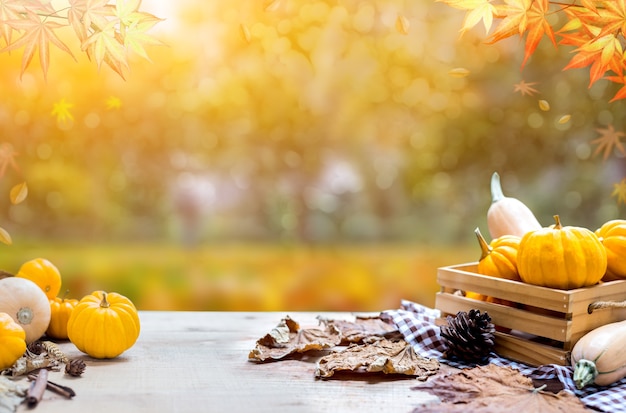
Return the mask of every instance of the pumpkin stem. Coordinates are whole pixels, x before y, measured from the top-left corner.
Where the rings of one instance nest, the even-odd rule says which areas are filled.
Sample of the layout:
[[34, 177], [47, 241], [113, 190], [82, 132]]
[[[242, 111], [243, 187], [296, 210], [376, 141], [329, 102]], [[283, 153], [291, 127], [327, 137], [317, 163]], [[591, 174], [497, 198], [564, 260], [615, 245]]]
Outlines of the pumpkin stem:
[[581, 359], [576, 362], [574, 370], [573, 379], [578, 389], [581, 389], [587, 385], [593, 383], [595, 379], [598, 374], [597, 368], [594, 362], [585, 359]]
[[562, 229], [562, 225], [561, 224], [559, 215], [554, 215], [553, 218], [554, 218], [556, 223], [554, 227], [554, 229]]
[[110, 306], [110, 304], [107, 299], [107, 294], [106, 292], [102, 292], [102, 301], [101, 299], [100, 307], [105, 308], [109, 308]]
[[492, 249], [492, 247], [490, 246], [482, 235], [478, 227], [475, 229], [475, 233], [479, 243], [481, 250], [481, 256], [479, 260], [479, 261], [484, 259], [485, 258], [491, 253]]
[[494, 172], [491, 179], [491, 186], [492, 204], [497, 202], [505, 198], [501, 186], [499, 174], [496, 172]]

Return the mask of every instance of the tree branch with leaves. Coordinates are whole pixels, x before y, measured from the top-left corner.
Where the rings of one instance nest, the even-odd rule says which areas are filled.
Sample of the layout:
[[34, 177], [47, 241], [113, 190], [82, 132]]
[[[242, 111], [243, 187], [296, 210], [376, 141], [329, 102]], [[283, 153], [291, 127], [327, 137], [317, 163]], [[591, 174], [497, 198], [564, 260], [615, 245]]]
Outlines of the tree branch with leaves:
[[124, 71], [129, 68], [129, 55], [134, 54], [149, 60], [145, 47], [151, 45], [162, 45], [160, 41], [148, 34], [149, 30], [162, 20], [152, 14], [140, 11], [141, 0], [118, 0], [112, 5], [109, 0], [68, 0], [66, 7], [54, 7], [50, 1], [40, 0], [21, 1], [17, 0], [0, 1], [0, 43], [5, 42], [0, 52], [9, 52], [23, 48], [21, 75], [25, 72], [37, 51], [44, 76], [47, 76], [50, 60], [50, 47], [54, 46], [75, 58], [71, 48], [62, 40], [58, 33], [66, 27], [70, 27], [77, 40], [80, 51], [86, 53], [90, 60], [95, 60], [99, 70], [103, 63], [124, 79]]
[[[535, 51], [540, 41], [546, 36], [555, 47], [566, 46], [574, 47], [574, 55], [563, 70], [589, 67], [590, 73], [589, 87], [602, 78], [622, 85], [610, 102], [626, 98], [626, 60], [624, 53], [626, 22], [626, 0], [584, 0], [566, 3], [544, 0], [437, 0], [457, 9], [466, 10], [466, 15], [461, 29], [462, 33], [482, 22], [488, 35], [495, 21], [499, 21], [487, 40], [491, 44], [515, 35], [525, 38], [523, 68]], [[554, 14], [561, 14], [565, 19], [565, 24], [559, 27], [549, 17]]]

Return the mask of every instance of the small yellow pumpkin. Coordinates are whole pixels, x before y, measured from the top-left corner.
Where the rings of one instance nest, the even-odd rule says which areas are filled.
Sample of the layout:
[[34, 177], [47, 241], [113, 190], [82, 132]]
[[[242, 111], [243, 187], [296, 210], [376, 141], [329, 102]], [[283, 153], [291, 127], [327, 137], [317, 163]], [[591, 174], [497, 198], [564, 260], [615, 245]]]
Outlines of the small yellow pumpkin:
[[92, 357], [100, 359], [116, 357], [134, 345], [140, 333], [140, 322], [137, 310], [133, 303], [126, 296], [113, 292], [95, 291], [81, 299], [72, 312], [67, 325], [67, 330], [70, 341], [81, 351]]
[[521, 281], [517, 267], [517, 254], [521, 238], [513, 235], [504, 235], [498, 238], [494, 239], [489, 243], [485, 240], [478, 227], [475, 231], [481, 250], [481, 256], [478, 262], [477, 269], [478, 273], [495, 277], [518, 281]]
[[12, 366], [26, 351], [26, 342], [25, 340], [26, 334], [23, 328], [13, 320], [11, 316], [6, 313], [0, 313], [0, 350], [0, 370], [6, 369]]
[[607, 271], [602, 280], [607, 281], [622, 279], [626, 279], [626, 220], [617, 219], [609, 221], [604, 224], [594, 232], [600, 239], [606, 250], [607, 256]]
[[0, 280], [0, 311], [9, 314], [25, 331], [27, 344], [39, 339], [45, 333], [50, 321], [51, 310], [49, 301], [44, 292], [33, 282], [27, 279], [16, 277], [8, 277]]
[[67, 325], [72, 312], [78, 303], [78, 299], [67, 299], [64, 297], [56, 297], [52, 300], [50, 300], [51, 312], [51, 317], [49, 325], [46, 331], [46, 335], [52, 338], [65, 340], [68, 339], [67, 329]]
[[554, 216], [556, 225], [528, 233], [521, 239], [517, 257], [518, 269], [522, 281], [531, 284], [565, 290], [591, 286], [599, 282], [607, 270], [607, 255], [605, 249], [596, 234], [587, 228], [568, 226], [562, 227], [558, 214]]
[[48, 260], [43, 258], [37, 258], [26, 262], [21, 266], [16, 276], [23, 278], [28, 279], [38, 285], [44, 292], [49, 299], [54, 299], [58, 294], [60, 290], [62, 281], [60, 273], [57, 267]]

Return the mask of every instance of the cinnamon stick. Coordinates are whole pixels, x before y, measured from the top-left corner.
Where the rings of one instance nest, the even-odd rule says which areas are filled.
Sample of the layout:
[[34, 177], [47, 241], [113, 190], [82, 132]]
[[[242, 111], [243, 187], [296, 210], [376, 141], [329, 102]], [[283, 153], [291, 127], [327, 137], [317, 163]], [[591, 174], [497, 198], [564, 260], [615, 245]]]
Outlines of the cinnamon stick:
[[[75, 396], [76, 394], [72, 388], [55, 383], [51, 381], [47, 381], [46, 388], [51, 391], [65, 397], [69, 399]], [[37, 376], [32, 374], [27, 377], [31, 380], [36, 380]]]
[[26, 400], [29, 407], [36, 407], [39, 402], [42, 399], [44, 391], [46, 390], [47, 384], [48, 371], [45, 369], [41, 369], [38, 374], [35, 380], [31, 384], [28, 390]]

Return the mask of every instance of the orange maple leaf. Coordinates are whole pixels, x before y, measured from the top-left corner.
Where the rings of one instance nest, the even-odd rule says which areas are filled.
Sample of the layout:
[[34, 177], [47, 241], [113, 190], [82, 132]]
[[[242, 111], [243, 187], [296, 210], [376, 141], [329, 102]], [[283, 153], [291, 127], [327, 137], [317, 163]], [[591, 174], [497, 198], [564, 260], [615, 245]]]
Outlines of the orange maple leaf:
[[614, 184], [614, 188], [612, 193], [611, 196], [613, 197], [617, 197], [617, 202], [618, 204], [623, 203], [621, 204], [626, 204], [626, 178], [624, 178], [621, 182]]
[[53, 44], [60, 49], [66, 52], [76, 60], [70, 49], [59, 39], [54, 30], [64, 26], [56, 22], [45, 20], [30, 10], [26, 9], [24, 15], [27, 17], [23, 19], [13, 19], [4, 23], [17, 30], [24, 30], [25, 34], [21, 38], [5, 47], [0, 52], [15, 50], [24, 47], [24, 52], [22, 60], [21, 74], [23, 74], [31, 62], [37, 48], [39, 49], [39, 57], [44, 77], [46, 77], [49, 65], [49, 43]]
[[615, 130], [611, 123], [606, 129], [596, 129], [596, 131], [600, 133], [600, 137], [590, 142], [594, 144], [598, 145], [593, 155], [594, 157], [604, 150], [603, 160], [607, 160], [609, 156], [616, 148], [622, 155], [626, 156], [626, 151], [619, 138], [626, 136], [624, 132]]
[[549, 38], [555, 47], [557, 46], [554, 31], [551, 25], [547, 20], [547, 16], [549, 12], [549, 0], [505, 0], [505, 4], [496, 6], [496, 16], [503, 19], [491, 36], [489, 43], [493, 43], [516, 34], [522, 36], [526, 33], [525, 51], [524, 58], [521, 66], [523, 68], [530, 57], [536, 49], [540, 41], [545, 35]]
[[621, 87], [610, 101], [610, 103], [614, 102], [614, 101], [626, 98], [626, 76], [622, 75], [617, 75], [615, 76], [608, 76], [604, 79], [606, 79], [613, 82], [622, 84], [625, 85]]
[[538, 84], [538, 82], [526, 82], [522, 79], [520, 82], [514, 85], [514, 92], [520, 92], [522, 96], [529, 95], [527, 96], [532, 96], [537, 93], [539, 93], [539, 91], [532, 86], [534, 86]]

